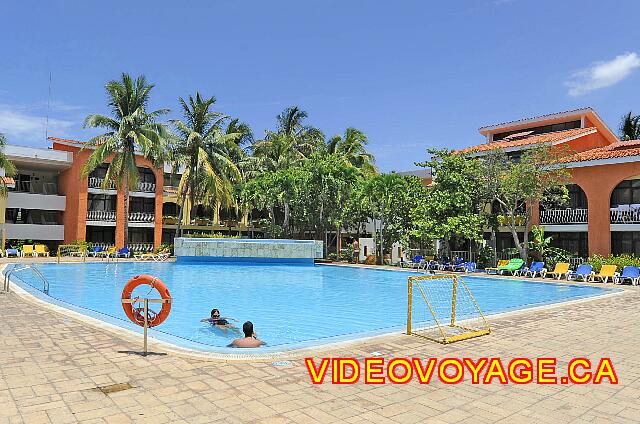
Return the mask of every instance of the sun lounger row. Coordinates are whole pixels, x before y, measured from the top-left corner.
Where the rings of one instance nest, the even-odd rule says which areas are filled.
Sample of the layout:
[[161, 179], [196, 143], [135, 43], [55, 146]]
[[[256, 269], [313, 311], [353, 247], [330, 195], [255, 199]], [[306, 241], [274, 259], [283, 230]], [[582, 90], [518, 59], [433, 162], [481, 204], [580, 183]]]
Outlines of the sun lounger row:
[[591, 264], [581, 264], [574, 271], [570, 270], [570, 264], [562, 262], [556, 263], [554, 269], [550, 271], [544, 267], [544, 262], [533, 262], [527, 267], [522, 259], [515, 258], [508, 261], [500, 261], [497, 267], [489, 268], [484, 269], [488, 273], [493, 273], [503, 275], [509, 275], [525, 277], [531, 277], [552, 278], [560, 280], [564, 277], [568, 281], [582, 281], [601, 282], [606, 283], [610, 281], [617, 284], [628, 282], [634, 285], [640, 285], [640, 268], [636, 266], [625, 266], [621, 274], [616, 271], [617, 265], [603, 265], [598, 273], [594, 272]]
[[452, 261], [444, 259], [440, 261], [437, 261], [433, 259], [427, 259], [419, 255], [414, 257], [411, 261], [401, 261], [399, 265], [403, 268], [407, 268], [419, 270], [434, 270], [460, 272], [475, 272], [477, 267], [476, 262], [468, 261], [470, 262], [465, 261], [461, 258], [456, 258]]
[[50, 253], [48, 247], [45, 245], [39, 244], [34, 245], [23, 245], [22, 250], [14, 248], [7, 249], [2, 253], [6, 257], [49, 257]]

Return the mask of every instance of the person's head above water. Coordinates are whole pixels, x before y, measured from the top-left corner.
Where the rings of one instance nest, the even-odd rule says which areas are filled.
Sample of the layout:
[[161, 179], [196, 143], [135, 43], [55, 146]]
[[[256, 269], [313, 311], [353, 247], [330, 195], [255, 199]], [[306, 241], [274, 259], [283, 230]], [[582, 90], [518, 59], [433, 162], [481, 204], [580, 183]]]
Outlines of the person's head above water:
[[218, 318], [220, 315], [220, 313], [218, 309], [212, 309], [211, 314], [211, 318]]
[[248, 321], [243, 324], [243, 330], [245, 337], [252, 337], [254, 332], [254, 330], [253, 325], [251, 321]]

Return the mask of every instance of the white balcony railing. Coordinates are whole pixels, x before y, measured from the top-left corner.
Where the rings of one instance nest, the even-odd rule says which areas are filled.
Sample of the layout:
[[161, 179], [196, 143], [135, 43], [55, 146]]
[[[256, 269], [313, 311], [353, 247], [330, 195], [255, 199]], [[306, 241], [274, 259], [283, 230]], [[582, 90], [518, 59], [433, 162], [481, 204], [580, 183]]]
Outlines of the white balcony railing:
[[154, 222], [155, 216], [153, 213], [135, 212], [129, 214], [129, 221], [132, 222], [137, 222], [150, 223]]
[[138, 185], [137, 191], [144, 192], [155, 192], [156, 185], [155, 183], [143, 182], [139, 182]]
[[116, 211], [92, 210], [87, 210], [87, 221], [116, 221]]
[[[102, 188], [102, 183], [103, 185], [104, 179], [103, 178], [93, 177], [89, 177], [88, 180], [88, 187], [91, 188]], [[107, 187], [105, 188], [109, 189], [114, 190], [116, 189], [115, 183], [113, 181], [109, 181]]]
[[640, 223], [640, 204], [632, 204], [628, 205], [619, 205], [615, 208], [610, 208], [610, 219], [611, 223]]
[[550, 210], [540, 210], [540, 220], [541, 224], [586, 224], [588, 221], [588, 209], [554, 209]]
[[129, 242], [128, 247], [131, 251], [136, 252], [153, 252], [154, 248], [154, 244], [152, 243], [144, 243]]

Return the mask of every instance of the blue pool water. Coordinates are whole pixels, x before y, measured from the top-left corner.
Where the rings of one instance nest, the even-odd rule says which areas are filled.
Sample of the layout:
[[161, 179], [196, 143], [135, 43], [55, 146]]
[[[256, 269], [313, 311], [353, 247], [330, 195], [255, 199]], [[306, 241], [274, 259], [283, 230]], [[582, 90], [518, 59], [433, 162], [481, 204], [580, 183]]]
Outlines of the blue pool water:
[[[145, 273], [157, 276], [168, 286], [173, 298], [172, 312], [165, 322], [151, 331], [151, 336], [185, 347], [213, 351], [223, 350], [236, 335], [226, 334], [199, 320], [209, 316], [211, 308], [218, 308], [223, 316], [235, 318], [239, 327], [248, 319], [254, 323], [258, 337], [266, 341], [270, 349], [283, 350], [402, 329], [406, 323], [407, 277], [416, 273], [320, 265], [311, 266], [153, 263], [123, 263], [45, 264], [38, 266], [50, 283], [49, 297], [40, 292], [43, 284], [29, 272], [21, 272], [15, 283], [52, 302], [130, 329], [141, 330], [126, 319], [120, 301], [123, 287], [132, 276]], [[477, 276], [464, 276], [465, 281], [485, 315], [599, 295], [611, 291], [604, 288], [564, 284], [551, 284], [505, 279], [490, 279]], [[133, 296], [147, 293], [136, 290]]]

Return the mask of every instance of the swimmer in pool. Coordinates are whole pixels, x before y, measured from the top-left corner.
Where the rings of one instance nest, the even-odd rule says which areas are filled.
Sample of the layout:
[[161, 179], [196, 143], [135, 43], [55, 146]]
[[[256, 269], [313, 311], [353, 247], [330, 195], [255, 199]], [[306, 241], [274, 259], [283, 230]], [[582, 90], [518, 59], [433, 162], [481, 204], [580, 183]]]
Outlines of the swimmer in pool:
[[243, 324], [243, 330], [245, 337], [234, 340], [229, 346], [239, 348], [256, 348], [261, 346], [266, 343], [257, 338], [252, 322], [248, 321]]
[[227, 317], [221, 317], [218, 309], [212, 309], [211, 313], [210, 318], [206, 318], [201, 320], [201, 322], [207, 322], [226, 333], [229, 329], [230, 330], [237, 334], [240, 334], [239, 329], [230, 323], [229, 320], [238, 321], [234, 319]]

